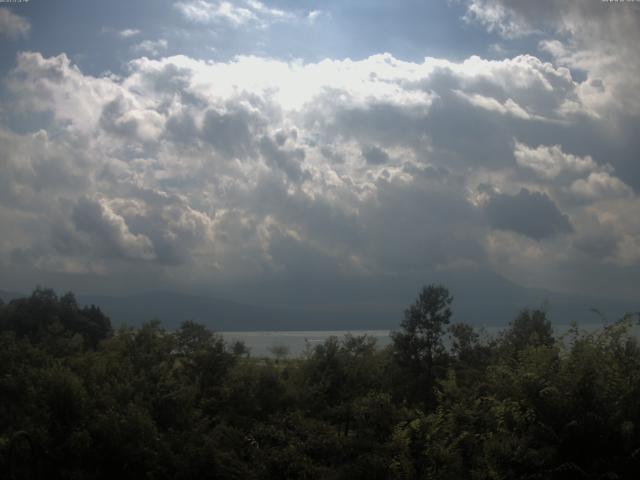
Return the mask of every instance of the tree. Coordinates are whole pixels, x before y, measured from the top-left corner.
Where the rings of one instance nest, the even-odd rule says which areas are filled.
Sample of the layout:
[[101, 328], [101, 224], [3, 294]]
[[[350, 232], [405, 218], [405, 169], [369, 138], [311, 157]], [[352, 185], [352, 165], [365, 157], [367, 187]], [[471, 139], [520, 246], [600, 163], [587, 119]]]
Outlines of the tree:
[[442, 340], [445, 325], [449, 323], [452, 313], [450, 308], [453, 298], [446, 287], [440, 285], [431, 285], [423, 287], [415, 303], [407, 308], [404, 314], [405, 319], [401, 322], [402, 332], [392, 332], [394, 355], [399, 365], [415, 378], [415, 388], [414, 395], [422, 396], [428, 406], [433, 400], [433, 389], [436, 377], [435, 366], [436, 360], [444, 355], [444, 348]]
[[451, 349], [453, 354], [459, 361], [469, 363], [473, 358], [473, 354], [478, 345], [479, 335], [476, 333], [471, 325], [464, 323], [457, 323], [449, 326], [449, 332], [451, 336]]
[[527, 347], [551, 346], [555, 342], [550, 321], [547, 319], [546, 312], [542, 310], [534, 310], [524, 309], [518, 315], [514, 321], [510, 323], [509, 329], [504, 334], [503, 340], [506, 347], [515, 352], [520, 351]]
[[268, 348], [269, 352], [276, 358], [276, 362], [280, 362], [278, 361], [283, 360], [290, 354], [290, 349], [288, 346], [284, 345], [274, 345]]

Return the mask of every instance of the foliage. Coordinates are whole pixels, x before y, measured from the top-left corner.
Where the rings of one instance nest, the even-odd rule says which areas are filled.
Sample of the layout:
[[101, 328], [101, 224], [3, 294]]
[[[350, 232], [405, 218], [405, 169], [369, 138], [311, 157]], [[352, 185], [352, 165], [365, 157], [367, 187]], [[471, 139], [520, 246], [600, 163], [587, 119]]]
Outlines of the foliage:
[[122, 327], [113, 332], [108, 319], [97, 307], [80, 307], [71, 293], [58, 298], [52, 290], [38, 289], [29, 297], [0, 305], [0, 477], [33, 478], [45, 471], [46, 478], [253, 479], [505, 479], [637, 478], [640, 467], [640, 349], [631, 318], [625, 318], [596, 332], [582, 333], [576, 325], [565, 337], [556, 340], [544, 311], [523, 310], [497, 338], [485, 338], [468, 324], [450, 324], [452, 297], [443, 286], [423, 288], [415, 304], [409, 307], [391, 346], [380, 350], [369, 336], [332, 337], [308, 350], [305, 358], [287, 358], [286, 352], [274, 349], [275, 359], [250, 357], [244, 345], [227, 345], [221, 336], [194, 322], [186, 322], [176, 331], [166, 331], [157, 320], [136, 328]]
[[442, 373], [442, 368], [445, 364], [443, 338], [445, 326], [449, 323], [452, 312], [450, 308], [453, 298], [445, 287], [440, 285], [430, 285], [422, 289], [415, 303], [405, 311], [405, 318], [401, 323], [402, 331], [392, 333], [394, 348], [394, 355], [398, 364], [406, 374], [404, 381], [409, 389], [407, 393], [410, 400], [422, 400], [427, 408], [434, 408], [436, 381]]

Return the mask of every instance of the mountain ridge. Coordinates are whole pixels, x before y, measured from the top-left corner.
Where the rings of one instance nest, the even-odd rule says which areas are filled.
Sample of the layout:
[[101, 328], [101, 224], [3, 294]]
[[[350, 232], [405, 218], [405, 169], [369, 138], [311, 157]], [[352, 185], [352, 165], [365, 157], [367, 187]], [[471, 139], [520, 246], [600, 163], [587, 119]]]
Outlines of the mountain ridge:
[[[81, 305], [98, 305], [111, 319], [114, 325], [139, 325], [148, 320], [159, 319], [166, 328], [173, 329], [186, 320], [196, 321], [218, 331], [342, 330], [393, 329], [398, 327], [407, 304], [391, 301], [380, 303], [355, 302], [351, 303], [339, 302], [301, 306], [289, 306], [257, 305], [209, 296], [160, 290], [124, 295], [78, 294], [77, 299]], [[575, 320], [581, 323], [594, 323], [596, 314], [591, 310], [597, 308], [608, 321], [614, 320], [626, 313], [638, 311], [640, 306], [633, 302], [606, 298], [594, 298], [576, 294], [561, 293], [517, 286], [505, 279], [506, 284], [497, 289], [483, 285], [477, 289], [470, 282], [451, 286], [454, 297], [452, 322], [467, 322], [473, 325], [494, 326], [506, 325], [524, 308], [546, 308], [552, 323], [565, 324]], [[0, 297], [6, 302], [26, 294], [0, 289]]]

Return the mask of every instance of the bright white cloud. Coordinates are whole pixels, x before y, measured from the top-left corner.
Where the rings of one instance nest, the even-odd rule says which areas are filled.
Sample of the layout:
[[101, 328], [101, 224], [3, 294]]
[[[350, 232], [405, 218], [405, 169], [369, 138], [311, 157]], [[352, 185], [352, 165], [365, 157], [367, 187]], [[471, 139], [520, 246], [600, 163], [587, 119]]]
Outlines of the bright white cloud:
[[216, 1], [196, 0], [194, 1], [180, 2], [175, 5], [178, 10], [187, 20], [197, 23], [208, 24], [208, 23], [225, 22], [237, 27], [252, 23], [264, 27], [275, 21], [286, 19], [291, 16], [286, 11], [268, 7], [264, 4], [256, 0], [248, 0], [239, 2], [225, 1]]
[[458, 90], [454, 92], [477, 107], [482, 108], [486, 110], [495, 112], [506, 115], [510, 115], [517, 118], [524, 119], [529, 119], [534, 118], [523, 108], [510, 98], [508, 98], [505, 102], [501, 102], [497, 99], [477, 94], [466, 94]]
[[168, 42], [164, 39], [159, 39], [157, 40], [145, 40], [133, 46], [132, 49], [133, 52], [139, 54], [148, 54], [154, 56], [160, 55], [159, 54], [168, 48]]
[[570, 188], [571, 192], [582, 198], [590, 199], [613, 198], [621, 197], [624, 198], [633, 198], [633, 193], [631, 188], [619, 179], [606, 172], [593, 172], [585, 179], [579, 179], [573, 182]]
[[313, 24], [314, 23], [322, 16], [323, 12], [319, 10], [312, 10], [307, 14], [307, 18], [309, 22]]
[[141, 31], [137, 29], [125, 29], [118, 32], [118, 36], [119, 36], [123, 38], [128, 38], [133, 37], [138, 35], [142, 32]]
[[497, 33], [504, 37], [509, 38], [519, 37], [533, 33], [532, 27], [523, 19], [516, 15], [503, 3], [490, 0], [469, 0], [467, 7], [467, 11], [463, 19], [469, 23], [477, 21], [487, 28], [488, 31]]
[[590, 156], [582, 157], [563, 152], [560, 145], [547, 146], [543, 145], [533, 148], [519, 142], [515, 142], [514, 149], [514, 156], [518, 165], [524, 168], [532, 170], [541, 177], [549, 179], [557, 177], [564, 172], [568, 172], [574, 174], [581, 174], [591, 172], [597, 169], [597, 165]]
[[[635, 47], [640, 39], [640, 9], [631, 2], [591, 2], [579, 0], [568, 0], [560, 2], [549, 0], [533, 2], [522, 0], [468, 0], [466, 20], [477, 21], [490, 31], [506, 37], [515, 37], [535, 34], [539, 38], [540, 48], [553, 56], [555, 63], [586, 72], [588, 78], [579, 85], [577, 93], [587, 112], [610, 117], [611, 113], [622, 111], [636, 116], [640, 109], [640, 65]], [[574, 104], [568, 99], [566, 110], [571, 111]]]
[[71, 64], [67, 56], [63, 54], [55, 57], [45, 58], [37, 53], [25, 52], [19, 54], [17, 66], [8, 77], [8, 86], [15, 95], [14, 100], [16, 109], [24, 112], [35, 111], [53, 111], [60, 122], [58, 126], [76, 130], [93, 131], [99, 119], [104, 101], [116, 95], [120, 89], [110, 77], [97, 78], [85, 75], [75, 66]]

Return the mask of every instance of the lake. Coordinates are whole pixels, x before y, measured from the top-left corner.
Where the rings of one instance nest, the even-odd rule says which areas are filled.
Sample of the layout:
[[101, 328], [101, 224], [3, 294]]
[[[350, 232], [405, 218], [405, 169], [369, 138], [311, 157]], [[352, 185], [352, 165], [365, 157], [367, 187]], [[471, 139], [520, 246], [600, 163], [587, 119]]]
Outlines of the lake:
[[288, 348], [290, 357], [298, 357], [302, 355], [307, 343], [312, 347], [321, 343], [331, 336], [335, 336], [341, 338], [348, 333], [357, 336], [368, 335], [376, 338], [378, 347], [383, 347], [391, 342], [389, 335], [390, 330], [357, 330], [345, 331], [338, 330], [334, 331], [273, 331], [221, 332], [226, 342], [243, 341], [250, 350], [251, 357], [269, 357], [273, 356], [269, 349], [275, 346], [284, 346]]
[[[289, 357], [300, 357], [308, 344], [312, 347], [321, 343], [331, 336], [341, 338], [350, 333], [355, 336], [369, 335], [376, 339], [378, 348], [382, 348], [390, 343], [390, 330], [320, 330], [316, 331], [239, 331], [219, 332], [227, 342], [243, 341], [250, 350], [251, 357], [274, 357], [269, 348], [276, 346], [288, 347]], [[475, 327], [482, 337], [497, 335], [505, 326]], [[586, 332], [592, 332], [603, 327], [603, 323], [588, 323], [586, 324], [579, 324], [580, 330]], [[570, 329], [570, 324], [554, 324], [553, 329], [556, 337], [565, 333]], [[633, 328], [634, 333], [639, 334], [639, 329], [637, 325]], [[445, 334], [445, 344], [447, 337]]]

